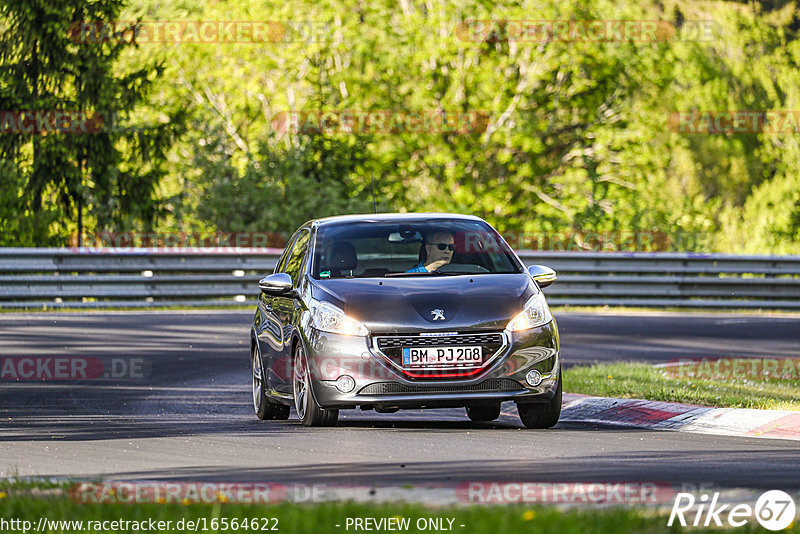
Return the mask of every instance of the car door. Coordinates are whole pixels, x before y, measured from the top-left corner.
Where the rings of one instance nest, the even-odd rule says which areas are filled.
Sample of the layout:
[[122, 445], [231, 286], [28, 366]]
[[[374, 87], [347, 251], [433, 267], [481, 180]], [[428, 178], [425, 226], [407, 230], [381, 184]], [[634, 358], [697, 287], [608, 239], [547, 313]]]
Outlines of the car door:
[[[264, 366], [266, 385], [269, 390], [274, 390], [274, 384], [285, 382], [289, 373], [289, 369], [277, 367], [275, 363], [281, 359], [277, 357], [283, 351], [283, 335], [280, 320], [274, 309], [275, 297], [260, 291], [258, 303], [258, 313], [256, 319], [256, 326], [260, 350]], [[291, 253], [297, 235], [291, 237], [275, 268], [274, 273], [282, 272]]]
[[[296, 295], [272, 296], [272, 313], [278, 322], [282, 340], [281, 348], [275, 352], [273, 364], [275, 369], [285, 369], [287, 373], [275, 374], [275, 382], [271, 387], [280, 393], [292, 393], [292, 355], [291, 339], [298, 317], [302, 312], [302, 305]], [[279, 272], [287, 273], [292, 277], [293, 287], [299, 292], [299, 288], [302, 278], [310, 240], [310, 232], [307, 228], [299, 231], [296, 236], [292, 250]]]

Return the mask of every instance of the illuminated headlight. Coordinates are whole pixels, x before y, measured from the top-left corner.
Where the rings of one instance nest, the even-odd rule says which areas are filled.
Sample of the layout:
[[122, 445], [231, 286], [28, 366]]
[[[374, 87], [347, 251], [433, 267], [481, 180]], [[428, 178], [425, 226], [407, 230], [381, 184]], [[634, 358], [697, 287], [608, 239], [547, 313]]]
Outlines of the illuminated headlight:
[[313, 327], [321, 331], [338, 334], [357, 336], [367, 336], [369, 332], [365, 325], [361, 322], [348, 316], [339, 308], [329, 303], [314, 301], [311, 306], [311, 320]]
[[527, 301], [522, 312], [512, 319], [508, 325], [506, 330], [513, 331], [519, 331], [529, 329], [549, 323], [553, 318], [543, 294], [539, 292]]

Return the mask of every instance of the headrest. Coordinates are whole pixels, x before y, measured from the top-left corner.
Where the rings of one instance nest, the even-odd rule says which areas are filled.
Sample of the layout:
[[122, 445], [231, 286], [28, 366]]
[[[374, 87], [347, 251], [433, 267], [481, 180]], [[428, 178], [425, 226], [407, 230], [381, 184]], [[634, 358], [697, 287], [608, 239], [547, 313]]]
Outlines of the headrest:
[[327, 262], [328, 266], [331, 270], [354, 270], [357, 265], [357, 256], [354, 248], [352, 244], [346, 241], [339, 241], [332, 245], [330, 254]]

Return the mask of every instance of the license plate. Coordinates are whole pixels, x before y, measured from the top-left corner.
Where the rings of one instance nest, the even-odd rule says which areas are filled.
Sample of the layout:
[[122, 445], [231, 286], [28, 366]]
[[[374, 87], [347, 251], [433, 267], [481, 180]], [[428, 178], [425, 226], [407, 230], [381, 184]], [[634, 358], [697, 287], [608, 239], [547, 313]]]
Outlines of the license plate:
[[467, 368], [471, 368], [480, 367], [483, 362], [482, 350], [482, 346], [464, 346], [448, 347], [432, 347], [402, 348], [403, 368], [448, 368], [452, 367]]

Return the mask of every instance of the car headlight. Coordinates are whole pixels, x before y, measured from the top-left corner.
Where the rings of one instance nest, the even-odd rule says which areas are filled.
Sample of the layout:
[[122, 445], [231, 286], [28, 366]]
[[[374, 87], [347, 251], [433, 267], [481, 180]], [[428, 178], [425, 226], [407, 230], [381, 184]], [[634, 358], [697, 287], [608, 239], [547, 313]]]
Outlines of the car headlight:
[[513, 318], [507, 326], [507, 330], [512, 331], [519, 331], [529, 329], [549, 323], [553, 318], [545, 299], [543, 293], [539, 292], [528, 300], [524, 306], [523, 311]]
[[331, 333], [356, 336], [367, 336], [369, 332], [366, 326], [362, 322], [348, 316], [339, 308], [331, 304], [325, 302], [313, 301], [310, 307], [312, 325], [318, 330]]

